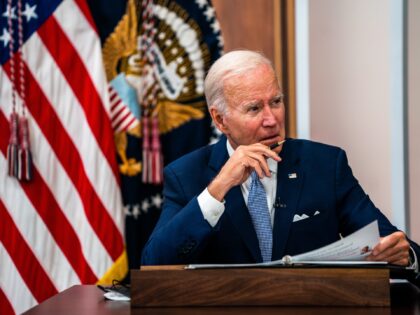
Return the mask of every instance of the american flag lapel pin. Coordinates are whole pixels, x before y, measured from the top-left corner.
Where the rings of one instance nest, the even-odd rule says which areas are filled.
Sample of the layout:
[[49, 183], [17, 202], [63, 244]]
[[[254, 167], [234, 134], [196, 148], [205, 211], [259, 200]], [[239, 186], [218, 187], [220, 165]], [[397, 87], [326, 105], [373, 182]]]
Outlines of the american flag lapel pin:
[[289, 179], [296, 179], [297, 178], [297, 174], [295, 173], [289, 173], [288, 176]]

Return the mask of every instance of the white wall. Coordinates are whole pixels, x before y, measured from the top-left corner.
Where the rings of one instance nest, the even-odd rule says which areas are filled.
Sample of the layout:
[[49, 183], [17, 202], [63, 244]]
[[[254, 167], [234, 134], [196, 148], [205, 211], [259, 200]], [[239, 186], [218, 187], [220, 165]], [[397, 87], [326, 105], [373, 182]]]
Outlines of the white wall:
[[[342, 147], [346, 150], [353, 172], [376, 205], [401, 229], [405, 229], [404, 184], [404, 166], [403, 134], [404, 128], [402, 116], [403, 111], [402, 48], [403, 23], [402, 16], [402, 1], [396, 0], [297, 0], [297, 13], [300, 5], [307, 5], [308, 32], [304, 37], [308, 37], [307, 54], [309, 59], [307, 72], [309, 79], [309, 138]], [[420, 117], [418, 105], [412, 111], [417, 110], [416, 116]], [[299, 107], [299, 77], [297, 103]], [[414, 234], [416, 241], [420, 240], [419, 234]], [[412, 0], [418, 7], [420, 1]], [[417, 229], [412, 222], [411, 230]], [[420, 187], [420, 183], [416, 182], [414, 187]], [[411, 202], [420, 202], [411, 197]], [[418, 60], [420, 55], [417, 49], [416, 54]], [[416, 217], [411, 212], [411, 220]], [[296, 22], [299, 26], [299, 15]], [[419, 128], [419, 117], [416, 123]], [[413, 135], [410, 140], [416, 141]], [[420, 231], [420, 223], [416, 227]], [[417, 86], [419, 77], [417, 71]]]
[[311, 126], [311, 138], [343, 147], [347, 152], [350, 163], [356, 176], [378, 206], [387, 214], [391, 215], [391, 194], [390, 189], [391, 171], [390, 150], [389, 103], [390, 95], [388, 85], [389, 72], [388, 25], [388, 12], [383, 0], [370, 1], [360, 0], [318, 0], [309, 2], [309, 26]]
[[410, 231], [413, 239], [420, 241], [420, 139], [420, 62], [420, 1], [416, 0], [409, 0], [408, 3], [408, 119], [409, 167], [409, 180], [410, 212], [409, 216], [410, 220]]

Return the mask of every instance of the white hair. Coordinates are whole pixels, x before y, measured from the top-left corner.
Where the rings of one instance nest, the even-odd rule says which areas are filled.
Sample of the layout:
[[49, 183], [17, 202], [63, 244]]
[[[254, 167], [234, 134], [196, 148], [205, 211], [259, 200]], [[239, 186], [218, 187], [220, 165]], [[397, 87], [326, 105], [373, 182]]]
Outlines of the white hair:
[[237, 51], [232, 51], [225, 54], [216, 61], [210, 68], [204, 82], [204, 91], [208, 107], [209, 108], [214, 107], [222, 114], [226, 114], [227, 109], [224, 91], [224, 82], [231, 77], [245, 74], [257, 68], [262, 65], [266, 65], [273, 69], [273, 66], [270, 60], [268, 59], [261, 53], [248, 50], [235, 50]]

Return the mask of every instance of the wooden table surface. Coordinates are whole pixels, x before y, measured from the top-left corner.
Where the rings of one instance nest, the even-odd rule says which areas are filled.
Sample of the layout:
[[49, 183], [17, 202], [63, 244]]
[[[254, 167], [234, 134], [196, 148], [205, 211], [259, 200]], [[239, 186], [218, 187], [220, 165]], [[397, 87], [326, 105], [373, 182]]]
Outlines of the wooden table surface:
[[304, 307], [293, 306], [287, 307], [282, 306], [276, 307], [222, 307], [156, 308], [131, 308], [129, 302], [108, 301], [103, 298], [103, 292], [92, 285], [80, 285], [74, 286], [51, 298], [23, 314], [30, 315], [47, 314], [61, 315], [88, 314], [93, 315], [97, 314], [106, 315], [124, 315], [133, 314], [158, 315], [181, 314], [185, 315], [199, 314], [208, 315], [212, 314], [223, 315], [245, 315], [249, 314], [256, 315], [276, 314], [305, 315], [309, 315], [321, 314], [325, 315], [340, 314], [371, 314], [385, 315], [388, 314], [396, 315], [403, 314], [405, 315], [412, 314], [420, 315], [420, 289], [409, 283], [391, 284], [391, 307], [312, 307], [308, 306]]

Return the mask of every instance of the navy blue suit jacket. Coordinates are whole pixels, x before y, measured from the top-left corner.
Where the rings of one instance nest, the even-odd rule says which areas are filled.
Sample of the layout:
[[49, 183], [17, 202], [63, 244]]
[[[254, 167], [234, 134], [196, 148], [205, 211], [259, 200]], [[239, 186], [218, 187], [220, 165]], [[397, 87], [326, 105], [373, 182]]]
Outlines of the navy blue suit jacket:
[[[280, 154], [282, 161], [278, 164], [277, 181], [277, 193], [273, 232], [273, 260], [279, 259], [286, 255], [294, 255], [318, 248], [338, 240], [340, 234], [345, 236], [378, 219], [381, 237], [398, 231], [375, 206], [362, 189], [349, 167], [345, 152], [340, 148], [304, 140], [287, 139]], [[156, 265], [198, 263], [253, 263], [262, 261], [256, 234], [239, 186], [232, 188], [225, 197], [225, 211], [214, 228], [205, 220], [199, 207], [197, 197], [209, 184], [227, 160], [226, 138], [224, 137], [214, 145], [204, 147], [181, 158], [166, 167], [164, 173], [164, 204], [160, 219], [143, 251], [142, 265]], [[294, 214], [304, 214], [311, 216], [304, 220], [293, 222]], [[419, 258], [419, 247], [412, 243]], [[297, 176], [288, 176], [294, 172]], [[318, 210], [318, 215], [313, 215]]]

